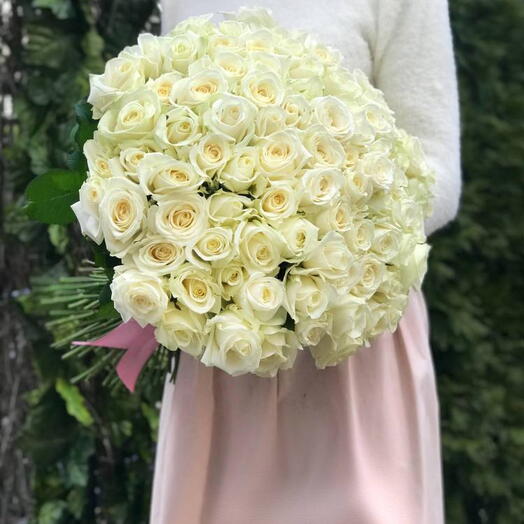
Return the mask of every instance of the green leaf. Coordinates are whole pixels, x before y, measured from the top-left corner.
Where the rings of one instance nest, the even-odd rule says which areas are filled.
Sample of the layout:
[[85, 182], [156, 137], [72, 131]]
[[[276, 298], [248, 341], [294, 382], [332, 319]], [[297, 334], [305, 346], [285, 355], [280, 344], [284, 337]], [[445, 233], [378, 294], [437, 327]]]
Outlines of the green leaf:
[[93, 419], [85, 404], [85, 400], [77, 386], [70, 383], [59, 377], [54, 385], [56, 390], [66, 403], [66, 411], [81, 424], [85, 426], [89, 426], [93, 424]]
[[105, 272], [109, 280], [112, 280], [114, 273], [114, 267], [120, 264], [120, 260], [116, 257], [111, 256], [108, 251], [104, 244], [99, 245], [91, 241], [90, 244], [93, 252], [94, 262], [96, 266], [105, 269]]
[[61, 522], [67, 509], [67, 505], [65, 501], [59, 500], [53, 500], [44, 503], [39, 512], [38, 517], [38, 524], [57, 524]]
[[56, 224], [52, 224], [48, 226], [48, 231], [49, 239], [52, 245], [56, 248], [58, 253], [62, 255], [65, 254], [70, 239], [68, 234], [67, 227]]
[[104, 285], [104, 286], [101, 291], [99, 297], [99, 301], [101, 305], [105, 305], [111, 301], [111, 291], [110, 284], [109, 282]]
[[85, 98], [77, 102], [74, 107], [75, 114], [78, 121], [93, 121], [92, 116], [91, 105], [87, 102]]
[[101, 319], [106, 319], [119, 318], [120, 314], [116, 310], [112, 301], [110, 301], [101, 305], [95, 317]]
[[74, 139], [78, 147], [82, 149], [86, 141], [92, 138], [95, 131], [97, 127], [97, 122], [88, 122], [84, 121], [77, 124], [74, 134]]
[[70, 206], [78, 200], [78, 192], [86, 176], [76, 172], [64, 170], [53, 170], [38, 176], [30, 182], [26, 189], [27, 207], [27, 212], [30, 218], [49, 224], [59, 224], [64, 225], [73, 221], [75, 217], [73, 212]]
[[84, 155], [81, 151], [74, 151], [69, 154], [66, 160], [67, 167], [72, 171], [82, 173], [87, 172], [88, 167], [87, 166], [87, 161]]
[[55, 16], [59, 19], [66, 19], [72, 17], [74, 14], [74, 9], [72, 4], [70, 0], [33, 0], [33, 6], [41, 8], [47, 8], [51, 10]]
[[97, 126], [97, 121], [92, 118], [92, 106], [84, 99], [75, 104], [75, 112], [77, 119], [77, 125], [74, 130], [74, 138], [78, 147], [82, 150], [84, 143], [88, 140], [92, 138]]

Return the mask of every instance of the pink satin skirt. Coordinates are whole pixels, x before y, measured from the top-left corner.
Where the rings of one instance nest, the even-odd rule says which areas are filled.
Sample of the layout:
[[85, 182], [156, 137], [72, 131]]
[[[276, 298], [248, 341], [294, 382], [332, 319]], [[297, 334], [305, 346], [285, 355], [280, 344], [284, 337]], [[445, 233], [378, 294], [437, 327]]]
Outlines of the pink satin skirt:
[[182, 355], [176, 386], [166, 382], [162, 404], [151, 511], [151, 524], [443, 524], [443, 515], [438, 405], [433, 367], [428, 340], [428, 320], [423, 294], [412, 291], [408, 307], [395, 334], [385, 334], [342, 364], [325, 370], [317, 370], [308, 352], [300, 352], [293, 369], [282, 372], [273, 380], [250, 375], [232, 377], [216, 369], [205, 367], [187, 355]]

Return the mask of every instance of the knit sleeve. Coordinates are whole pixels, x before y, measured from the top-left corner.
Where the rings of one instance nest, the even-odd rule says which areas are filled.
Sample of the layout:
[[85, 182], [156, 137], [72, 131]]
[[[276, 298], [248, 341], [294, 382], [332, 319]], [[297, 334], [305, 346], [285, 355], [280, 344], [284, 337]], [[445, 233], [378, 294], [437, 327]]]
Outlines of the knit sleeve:
[[447, 0], [377, 0], [376, 35], [373, 48], [374, 62], [374, 79], [376, 86], [382, 90], [390, 106], [395, 112], [398, 125], [421, 140], [429, 164], [436, 172], [435, 196], [432, 215], [426, 220], [426, 231], [428, 235], [454, 219], [458, 211], [461, 188], [460, 153], [460, 131], [457, 82]]

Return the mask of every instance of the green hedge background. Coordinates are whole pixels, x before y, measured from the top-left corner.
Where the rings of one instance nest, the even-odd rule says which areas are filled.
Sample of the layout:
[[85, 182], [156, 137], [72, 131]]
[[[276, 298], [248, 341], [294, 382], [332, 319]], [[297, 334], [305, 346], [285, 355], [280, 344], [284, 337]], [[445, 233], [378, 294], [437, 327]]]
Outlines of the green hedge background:
[[[158, 31], [158, 13], [153, 0], [17, 0], [3, 13], [2, 84], [2, 204], [0, 276], [4, 288], [0, 305], [2, 344], [0, 454], [0, 522], [77, 523], [147, 523], [160, 390], [153, 387], [133, 396], [124, 393], [112, 396], [95, 381], [75, 387], [66, 382], [79, 364], [61, 361], [59, 353], [49, 348], [50, 336], [38, 320], [39, 311], [28, 291], [31, 275], [69, 273], [83, 252], [69, 230], [59, 226], [44, 227], [26, 219], [23, 209], [23, 189], [30, 180], [50, 168], [64, 165], [72, 145], [73, 103], [87, 93], [87, 72], [100, 72], [104, 62], [144, 30]], [[517, 524], [524, 513], [524, 370], [521, 363], [524, 350], [524, 255], [524, 75], [522, 45], [524, 6], [523, 0], [449, 0], [459, 74], [462, 114], [464, 191], [459, 219], [431, 239], [433, 250], [425, 290], [430, 310], [432, 346], [438, 375], [442, 422], [447, 522], [451, 524], [480, 523]]]

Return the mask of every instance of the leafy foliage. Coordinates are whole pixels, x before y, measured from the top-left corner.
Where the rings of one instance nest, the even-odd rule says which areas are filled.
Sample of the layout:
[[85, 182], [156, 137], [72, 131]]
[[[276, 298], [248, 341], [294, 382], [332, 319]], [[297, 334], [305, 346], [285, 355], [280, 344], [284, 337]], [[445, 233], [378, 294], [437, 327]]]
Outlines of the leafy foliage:
[[459, 218], [451, 227], [434, 238], [429, 277], [425, 289], [431, 313], [432, 339], [439, 384], [444, 452], [444, 466], [448, 523], [481, 523], [511, 524], [522, 521], [524, 510], [524, 477], [521, 472], [524, 461], [524, 401], [521, 393], [524, 389], [524, 372], [520, 356], [524, 348], [523, 314], [524, 274], [522, 270], [524, 258], [524, 188], [523, 177], [524, 155], [524, 70], [522, 66], [521, 36], [524, 19], [524, 3], [518, 0], [452, 0], [450, 4], [458, 66], [462, 115], [462, 147], [464, 190]]
[[28, 200], [27, 209], [30, 218], [37, 220], [44, 223], [64, 225], [74, 221], [74, 215], [71, 207], [78, 199], [78, 192], [85, 178], [84, 174], [71, 171], [61, 170], [52, 170], [35, 178], [28, 186], [26, 196]]
[[[74, 104], [88, 93], [88, 72], [102, 72], [104, 62], [124, 46], [133, 43], [139, 31], [155, 29], [158, 24], [155, 1], [140, 0], [91, 2], [86, 0], [16, 0], [21, 27], [19, 42], [11, 50], [17, 69], [14, 109], [17, 119], [5, 158], [8, 176], [6, 189], [14, 195], [13, 204], [4, 209], [4, 243], [10, 247], [7, 272], [16, 273], [18, 286], [23, 289], [31, 275], [44, 274], [54, 281], [62, 275], [72, 274], [84, 256], [91, 256], [75, 226], [55, 225], [67, 222], [72, 216], [63, 216], [85, 173], [85, 161], [81, 155], [71, 155], [91, 134], [90, 116], [80, 104], [73, 112]], [[84, 369], [75, 359], [63, 360], [50, 342], [71, 327], [62, 325], [50, 326], [51, 335], [37, 319], [49, 313], [49, 308], [38, 304], [34, 296], [18, 292], [19, 301], [26, 315], [25, 335], [32, 343], [33, 365], [37, 378], [37, 385], [27, 396], [29, 414], [19, 437], [19, 445], [32, 462], [33, 521], [45, 524], [72, 523], [140, 523], [147, 520], [158, 412], [159, 386], [143, 388], [140, 396], [102, 387], [99, 377], [75, 386], [69, 380]], [[36, 186], [43, 181], [40, 177], [52, 177], [57, 192], [43, 196]], [[24, 207], [36, 218], [56, 223], [48, 227], [28, 219]], [[23, 200], [24, 187], [34, 179], [27, 195], [29, 202]], [[108, 272], [112, 271], [111, 260], [104, 260]], [[102, 321], [112, 321], [110, 310]]]
[[[524, 346], [523, 313], [524, 275], [522, 271], [524, 225], [522, 168], [524, 161], [524, 72], [521, 66], [521, 31], [524, 21], [524, 4], [519, 0], [450, 0], [461, 91], [464, 189], [461, 212], [455, 224], [431, 238], [433, 247], [425, 290], [431, 314], [432, 342], [439, 383], [443, 434], [447, 521], [451, 524], [511, 524], [521, 521], [524, 510], [524, 478], [520, 472], [524, 459], [524, 407], [521, 392], [524, 386], [524, 372], [519, 358]], [[96, 0], [17, 0], [22, 13], [24, 45], [13, 51], [22, 73], [14, 104], [19, 123], [6, 156], [10, 189], [18, 199], [4, 211], [5, 243], [10, 246], [10, 257], [28, 274], [45, 273], [51, 277], [70, 274], [84, 256], [90, 256], [71, 235], [76, 226], [43, 226], [27, 220], [21, 195], [28, 182], [58, 166], [82, 173], [81, 157], [70, 156], [75, 140], [81, 142], [90, 133], [87, 119], [75, 129], [73, 104], [87, 93], [87, 72], [100, 72], [105, 60], [133, 41], [155, 9], [153, 0]], [[142, 389], [139, 395], [111, 393], [96, 380], [71, 386], [68, 380], [81, 371], [74, 359], [63, 360], [51, 346], [51, 336], [28, 316], [25, 332], [33, 345], [33, 364], [39, 383], [26, 399], [31, 410], [19, 442], [33, 464], [34, 521], [44, 524], [146, 522], [158, 415], [155, 407], [160, 388]], [[30, 295], [22, 300], [25, 312], [34, 316], [45, 313]], [[110, 277], [113, 261], [101, 259]]]

